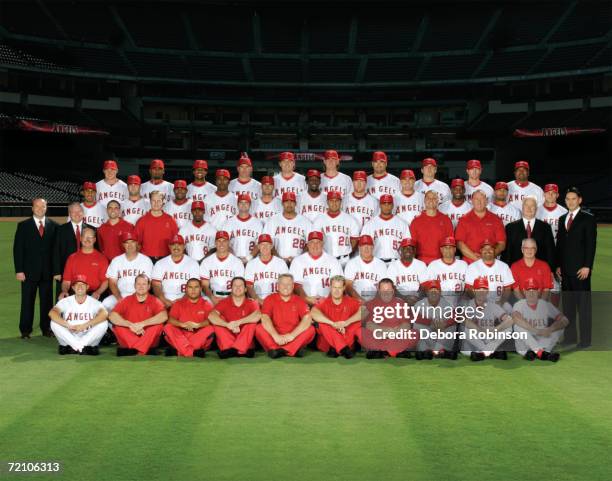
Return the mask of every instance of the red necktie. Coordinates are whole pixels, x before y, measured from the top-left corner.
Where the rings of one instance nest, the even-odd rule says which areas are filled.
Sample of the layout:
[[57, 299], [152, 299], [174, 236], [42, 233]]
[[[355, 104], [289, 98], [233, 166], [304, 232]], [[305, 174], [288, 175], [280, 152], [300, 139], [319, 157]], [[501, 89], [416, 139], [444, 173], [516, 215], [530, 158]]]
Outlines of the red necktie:
[[76, 225], [75, 235], [76, 239], [77, 250], [81, 249], [80, 248], [81, 241], [81, 237], [79, 225]]
[[42, 222], [43, 221], [39, 221], [39, 226], [38, 228], [39, 234], [42, 238], [44, 234], [44, 226]]
[[573, 220], [573, 213], [570, 213], [567, 224], [567, 230], [568, 232], [572, 224]]
[[526, 233], [527, 231], [527, 238], [531, 238], [532, 236], [532, 230], [530, 221], [528, 221], [527, 226]]

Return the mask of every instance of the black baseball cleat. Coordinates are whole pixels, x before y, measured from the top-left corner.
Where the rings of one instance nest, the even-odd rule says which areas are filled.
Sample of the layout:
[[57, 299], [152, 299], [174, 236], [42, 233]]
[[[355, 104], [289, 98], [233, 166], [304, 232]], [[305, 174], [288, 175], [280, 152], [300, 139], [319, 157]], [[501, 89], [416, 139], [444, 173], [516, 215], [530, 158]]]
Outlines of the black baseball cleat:
[[445, 349], [441, 349], [435, 357], [439, 358], [440, 359], [444, 359], [449, 358], [449, 353]]
[[326, 356], [331, 358], [335, 358], [339, 357], [339, 355], [335, 349], [333, 348], [331, 348], [327, 351]]
[[494, 351], [492, 355], [491, 356], [492, 358], [500, 360], [506, 360], [508, 359], [507, 352], [505, 351]]
[[484, 353], [472, 351], [470, 355], [470, 357], [471, 361], [476, 362], [482, 361], [486, 358], [485, 357]]
[[286, 351], [285, 351], [282, 349], [273, 349], [268, 351], [268, 355], [271, 359], [275, 359], [283, 357], [286, 355]]
[[98, 346], [84, 346], [83, 350], [81, 354], [85, 355], [96, 356], [100, 354]]
[[421, 351], [416, 351], [415, 354], [415, 358], [418, 362], [419, 361], [423, 360], [423, 352]]
[[151, 348], [147, 351], [146, 355], [149, 356], [158, 356], [159, 354], [159, 349], [157, 348]]
[[396, 358], [410, 359], [412, 356], [412, 355], [411, 351], [407, 350], [405, 350], [396, 354]]
[[453, 360], [457, 360], [458, 358], [458, 352], [454, 350], [452, 351], [447, 351], [447, 359]]
[[[300, 348], [294, 355], [294, 357], [299, 358], [300, 358], [304, 357], [305, 353], [305, 349], [304, 348]], [[287, 354], [285, 351], [285, 355]]]
[[536, 359], [536, 355], [534, 351], [530, 350], [528, 350], [524, 356], [524, 359], [529, 361], [533, 361]]
[[138, 350], [130, 348], [118, 347], [117, 350], [116, 354], [120, 357], [125, 356], [133, 356], [138, 354]]
[[560, 354], [557, 352], [551, 352], [550, 354], [549, 352], [548, 360], [552, 362], [558, 362], [560, 358]]
[[58, 348], [58, 354], [61, 355], [65, 355], [71, 353], [66, 349], [70, 347], [68, 346], [59, 345]]
[[377, 350], [370, 350], [366, 352], [366, 358], [369, 359], [384, 359], [385, 356], [383, 351]]
[[193, 356], [196, 357], [201, 358], [205, 358], [206, 354], [206, 353], [205, 349], [197, 349], [193, 351]]
[[31, 333], [21, 333], [20, 338], [26, 340], [32, 339], [31, 338]]
[[427, 350], [423, 352], [423, 359], [427, 360], [431, 360], [434, 358], [434, 354], [432, 350]]
[[538, 359], [543, 360], [541, 361], [546, 361], [549, 359], [550, 353], [546, 351], [542, 350], [540, 350], [536, 355]]
[[167, 357], [171, 357], [179, 355], [176, 349], [172, 347], [167, 347], [164, 351], [164, 355]]
[[353, 358], [354, 356], [354, 354], [352, 350], [348, 347], [344, 347], [340, 352], [340, 353], [344, 358], [349, 359]]
[[254, 358], [255, 354], [255, 350], [253, 349], [248, 349], [245, 354], [241, 355], [241, 357], [252, 358]]
[[222, 350], [218, 351], [218, 357], [221, 359], [226, 359], [234, 357], [236, 357], [238, 353], [236, 349], [234, 348], [228, 348], [230, 349]]

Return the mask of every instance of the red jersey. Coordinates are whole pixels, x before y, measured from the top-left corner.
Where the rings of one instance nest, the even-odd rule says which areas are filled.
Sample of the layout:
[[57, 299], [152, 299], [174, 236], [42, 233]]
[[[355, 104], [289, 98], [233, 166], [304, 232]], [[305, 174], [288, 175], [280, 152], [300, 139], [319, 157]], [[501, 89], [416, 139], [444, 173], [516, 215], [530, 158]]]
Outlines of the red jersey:
[[535, 258], [534, 266], [528, 267], [523, 259], [520, 259], [513, 263], [511, 267], [512, 274], [515, 280], [513, 288], [520, 288], [521, 284], [527, 279], [532, 278], [536, 280], [541, 288], [548, 289], [552, 289], [554, 285], [552, 273], [547, 262]]
[[[464, 242], [473, 252], [479, 252], [481, 241], [488, 239], [495, 243], [506, 241], [506, 234], [502, 220], [496, 215], [487, 210], [483, 218], [478, 217], [473, 210], [460, 218], [456, 230], [455, 236], [456, 240]], [[475, 261], [463, 256], [463, 260], [469, 264]]]
[[113, 311], [118, 313], [122, 318], [130, 322], [135, 323], [141, 322], [154, 316], [161, 312], [165, 309], [163, 303], [156, 297], [150, 294], [147, 295], [146, 299], [142, 302], [139, 301], [135, 293], [122, 299], [115, 307]]
[[227, 322], [239, 320], [246, 317], [260, 308], [256, 300], [245, 298], [242, 304], [238, 307], [234, 302], [233, 298], [231, 295], [220, 301], [214, 308], [223, 318]]
[[86, 275], [89, 288], [88, 292], [92, 292], [98, 289], [102, 283], [106, 280], [106, 273], [109, 264], [107, 258], [100, 252], [96, 250], [88, 254], [84, 253], [81, 249], [68, 257], [65, 267], [62, 280], [72, 282], [76, 275]]
[[275, 293], [268, 296], [264, 301], [262, 308], [262, 314], [268, 315], [271, 319], [277, 332], [282, 335], [292, 332], [298, 325], [303, 317], [309, 313], [310, 311], [305, 301], [297, 295], [292, 295], [288, 301], [284, 301], [281, 297], [279, 293]]
[[186, 296], [174, 302], [169, 312], [169, 316], [180, 322], [192, 322], [201, 323], [208, 320], [208, 315], [214, 308], [212, 304], [201, 297], [194, 303]]
[[97, 239], [99, 249], [109, 261], [124, 253], [121, 240], [121, 236], [123, 232], [134, 232], [134, 226], [128, 222], [122, 219], [121, 218], [117, 224], [113, 225], [108, 221], [100, 226], [97, 230]]
[[359, 311], [361, 306], [360, 302], [354, 298], [344, 295], [340, 304], [335, 304], [331, 296], [328, 296], [314, 306], [319, 310], [329, 319], [335, 322], [341, 321], [345, 321]]
[[174, 219], [168, 214], [164, 212], [160, 217], [154, 217], [150, 211], [137, 221], [135, 228], [141, 247], [141, 253], [150, 257], [163, 257], [170, 254], [168, 243], [171, 238], [178, 233], [178, 228]]
[[448, 216], [438, 211], [435, 216], [429, 216], [425, 211], [415, 217], [410, 225], [411, 238], [417, 242], [416, 257], [427, 264], [436, 259], [441, 258], [440, 247], [440, 243], [444, 238], [453, 236], [453, 227], [452, 222]]

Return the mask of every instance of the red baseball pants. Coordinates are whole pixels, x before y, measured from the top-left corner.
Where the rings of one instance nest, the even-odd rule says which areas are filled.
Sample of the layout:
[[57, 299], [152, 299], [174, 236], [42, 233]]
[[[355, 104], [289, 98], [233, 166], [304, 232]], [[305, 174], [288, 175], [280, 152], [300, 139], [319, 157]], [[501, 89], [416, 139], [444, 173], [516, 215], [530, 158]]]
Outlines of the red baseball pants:
[[129, 328], [120, 326], [113, 326], [113, 331], [115, 334], [118, 343], [120, 347], [135, 349], [142, 355], [146, 354], [151, 348], [158, 345], [164, 327], [162, 323], [155, 325], [146, 327], [143, 335], [139, 336], [132, 332]]
[[206, 326], [193, 331], [186, 330], [171, 324], [165, 324], [164, 331], [169, 344], [175, 348], [180, 356], [193, 357], [193, 350], [204, 349], [209, 349], [214, 337], [214, 330], [213, 326]]
[[292, 341], [282, 346], [277, 344], [272, 337], [265, 329], [262, 324], [258, 324], [255, 335], [259, 343], [261, 344], [265, 351], [282, 349], [286, 351], [288, 356], [295, 357], [296, 352], [310, 343], [314, 339], [316, 332], [314, 327], [310, 326]]

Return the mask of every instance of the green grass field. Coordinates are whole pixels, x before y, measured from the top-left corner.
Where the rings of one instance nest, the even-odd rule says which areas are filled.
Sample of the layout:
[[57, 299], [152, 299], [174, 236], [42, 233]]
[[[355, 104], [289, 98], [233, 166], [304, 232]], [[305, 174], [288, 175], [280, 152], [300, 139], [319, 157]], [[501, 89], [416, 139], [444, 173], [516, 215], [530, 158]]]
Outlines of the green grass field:
[[[305, 358], [272, 360], [259, 353], [256, 359], [218, 360], [214, 354], [205, 359], [149, 358], [117, 358], [109, 347], [98, 358], [57, 355], [55, 340], [34, 336], [29, 342], [18, 339], [19, 294], [13, 271], [11, 248], [15, 223], [0, 223], [0, 273], [4, 294], [0, 300], [1, 323], [0, 328], [0, 460], [61, 461], [64, 473], [53, 475], [18, 475], [13, 479], [122, 480], [365, 480], [610, 480], [612, 476], [612, 352], [567, 352], [557, 364], [540, 362], [528, 363], [514, 354], [509, 361], [490, 361], [474, 364], [468, 360], [419, 362], [411, 360], [366, 361], [363, 355], [351, 360], [325, 358], [321, 353], [309, 352]], [[594, 288], [612, 290], [612, 228], [600, 228]]]

